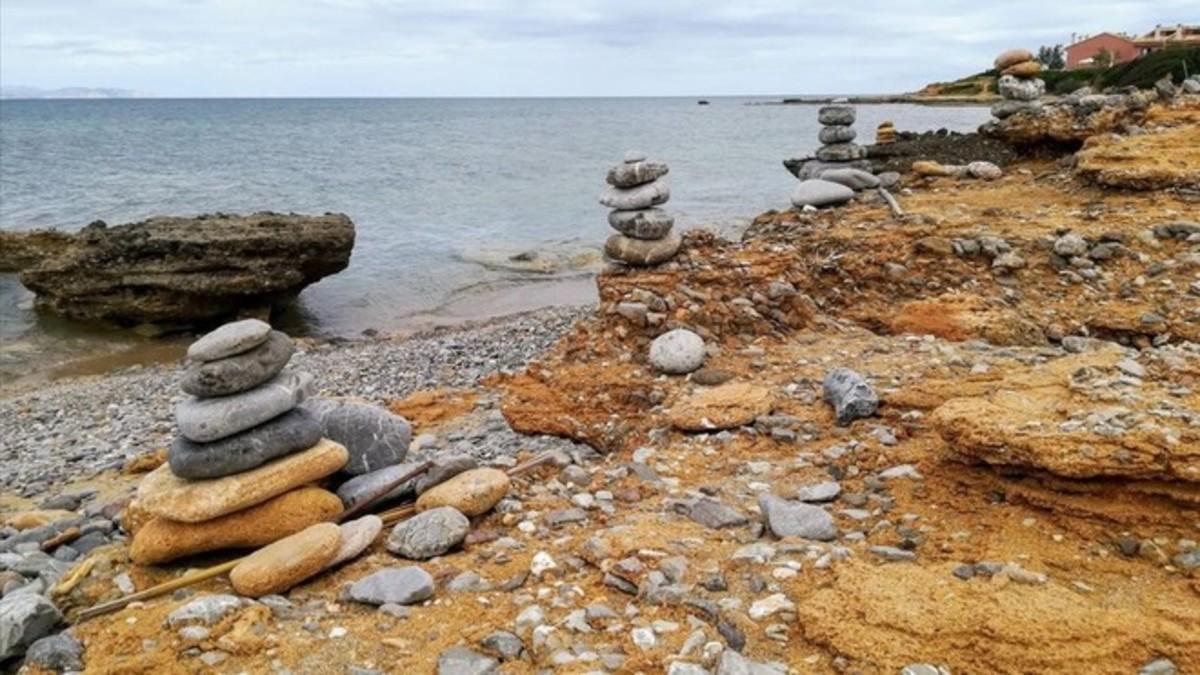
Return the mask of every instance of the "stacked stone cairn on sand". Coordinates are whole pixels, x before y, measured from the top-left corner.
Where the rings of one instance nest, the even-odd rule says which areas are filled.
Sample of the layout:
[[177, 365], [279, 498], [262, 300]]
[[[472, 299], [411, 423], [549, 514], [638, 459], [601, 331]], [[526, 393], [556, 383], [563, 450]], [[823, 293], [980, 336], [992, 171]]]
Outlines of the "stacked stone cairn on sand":
[[612, 259], [632, 266], [652, 266], [668, 261], [676, 254], [682, 242], [679, 234], [672, 231], [674, 218], [659, 207], [668, 201], [670, 193], [666, 178], [669, 168], [664, 162], [648, 160], [643, 153], [631, 151], [626, 153], [624, 161], [611, 169], [607, 176], [608, 186], [599, 199], [601, 204], [612, 209], [608, 217], [609, 225], [619, 233], [610, 236], [605, 245], [605, 254]]
[[855, 143], [856, 132], [853, 127], [856, 117], [855, 107], [845, 105], [827, 105], [818, 109], [818, 120], [822, 126], [817, 138], [822, 146], [815, 152], [815, 160], [807, 161], [798, 174], [801, 180], [794, 190], [790, 200], [798, 208], [816, 208], [843, 204], [854, 197], [855, 191], [880, 187], [880, 179], [866, 169], [866, 149]]
[[1000, 75], [997, 85], [998, 91], [1004, 100], [992, 106], [992, 114], [1001, 120], [1019, 112], [1040, 112], [1042, 105], [1039, 99], [1045, 92], [1045, 82], [1036, 76], [1041, 72], [1041, 65], [1027, 49], [1014, 49], [1003, 52], [996, 58], [994, 64]]

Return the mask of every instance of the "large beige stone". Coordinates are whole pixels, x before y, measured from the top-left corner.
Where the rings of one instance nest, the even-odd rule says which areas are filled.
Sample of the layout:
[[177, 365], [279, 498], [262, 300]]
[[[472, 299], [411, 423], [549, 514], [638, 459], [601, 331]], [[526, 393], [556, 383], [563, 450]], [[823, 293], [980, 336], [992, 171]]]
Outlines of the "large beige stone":
[[468, 517], [479, 515], [488, 511], [508, 493], [511, 481], [505, 471], [489, 468], [478, 468], [461, 473], [448, 480], [425, 491], [417, 500], [416, 507], [419, 512], [443, 506], [451, 506]]
[[252, 597], [282, 593], [321, 571], [337, 555], [342, 540], [340, 527], [332, 523], [320, 523], [260, 549], [246, 558], [230, 572], [230, 580], [234, 588], [239, 594]]
[[994, 62], [995, 68], [999, 70], [1003, 70], [1018, 63], [1034, 60], [1034, 56], [1029, 50], [1023, 49], [1012, 49], [1004, 52], [997, 56]]
[[734, 428], [750, 424], [758, 417], [770, 413], [774, 402], [774, 395], [770, 389], [746, 383], [735, 382], [699, 391], [674, 406], [669, 416], [672, 426], [684, 431], [705, 431]]
[[1032, 77], [1041, 73], [1042, 68], [1040, 63], [1033, 60], [1016, 63], [1002, 70], [1002, 74], [1008, 75], [1012, 75], [1016, 77]]
[[317, 523], [334, 520], [342, 511], [341, 500], [334, 494], [313, 486], [306, 486], [285, 493], [262, 503], [231, 514], [200, 523], [184, 523], [155, 517], [136, 531], [129, 551], [132, 561], [141, 565], [153, 565], [204, 552], [228, 549], [260, 547], [286, 537]]
[[159, 517], [176, 521], [194, 523], [214, 519], [256, 505], [296, 487], [312, 482], [336, 472], [346, 464], [349, 455], [344, 447], [327, 439], [322, 439], [318, 444], [309, 449], [268, 463], [246, 472], [209, 480], [189, 481], [176, 477], [165, 464], [147, 475], [139, 485], [137, 499], [141, 508]]

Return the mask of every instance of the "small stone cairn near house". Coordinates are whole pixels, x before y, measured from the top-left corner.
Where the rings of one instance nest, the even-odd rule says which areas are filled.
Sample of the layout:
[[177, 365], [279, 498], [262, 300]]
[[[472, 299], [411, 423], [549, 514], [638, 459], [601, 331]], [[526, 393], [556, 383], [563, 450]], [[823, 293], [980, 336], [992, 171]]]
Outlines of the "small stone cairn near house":
[[626, 153], [624, 161], [611, 169], [607, 176], [608, 186], [599, 199], [601, 204], [612, 209], [608, 217], [609, 224], [618, 234], [611, 235], [605, 244], [605, 253], [610, 258], [627, 265], [638, 266], [651, 266], [665, 262], [674, 257], [681, 245], [680, 235], [672, 231], [674, 220], [671, 215], [659, 207], [668, 201], [670, 193], [666, 178], [669, 168], [664, 162], [648, 160], [644, 153], [631, 151]]
[[855, 191], [879, 187], [880, 179], [866, 169], [866, 149], [854, 142], [857, 133], [853, 127], [856, 117], [856, 109], [848, 105], [825, 105], [818, 110], [818, 120], [822, 126], [817, 137], [822, 146], [815, 152], [815, 160], [806, 161], [796, 174], [801, 180], [792, 193], [791, 202], [798, 208], [816, 208], [842, 204], [853, 198]]
[[1041, 65], [1027, 49], [1014, 49], [1003, 52], [996, 58], [994, 64], [1000, 75], [997, 85], [999, 93], [1004, 100], [993, 106], [992, 114], [1000, 120], [1021, 112], [1040, 112], [1042, 105], [1039, 99], [1045, 92], [1045, 82], [1036, 76], [1041, 72]]

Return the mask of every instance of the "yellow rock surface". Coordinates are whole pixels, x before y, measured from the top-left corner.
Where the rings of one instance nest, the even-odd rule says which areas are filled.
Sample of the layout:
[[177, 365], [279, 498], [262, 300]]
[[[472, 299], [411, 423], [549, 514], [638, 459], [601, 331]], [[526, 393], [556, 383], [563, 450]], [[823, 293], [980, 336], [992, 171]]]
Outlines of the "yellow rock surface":
[[424, 492], [417, 500], [416, 507], [419, 512], [443, 506], [451, 506], [468, 516], [475, 516], [486, 512], [508, 493], [511, 482], [507, 474], [500, 470], [488, 468], [479, 468], [462, 473]]
[[249, 556], [231, 571], [230, 580], [238, 594], [253, 597], [281, 593], [319, 572], [336, 556], [341, 544], [341, 531], [337, 524], [329, 523], [320, 523], [262, 548]]

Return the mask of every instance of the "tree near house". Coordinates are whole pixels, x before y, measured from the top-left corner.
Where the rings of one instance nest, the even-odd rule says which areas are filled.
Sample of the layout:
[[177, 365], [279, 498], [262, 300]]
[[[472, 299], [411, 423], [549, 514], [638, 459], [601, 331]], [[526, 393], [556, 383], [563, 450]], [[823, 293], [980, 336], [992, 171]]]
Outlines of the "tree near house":
[[1039, 47], [1036, 59], [1046, 70], [1062, 70], [1065, 66], [1064, 46], [1060, 44], [1059, 45]]
[[1108, 68], [1112, 66], [1114, 61], [1114, 57], [1112, 53], [1106, 49], [1100, 48], [1093, 57], [1092, 60], [1094, 66], [1100, 68]]

